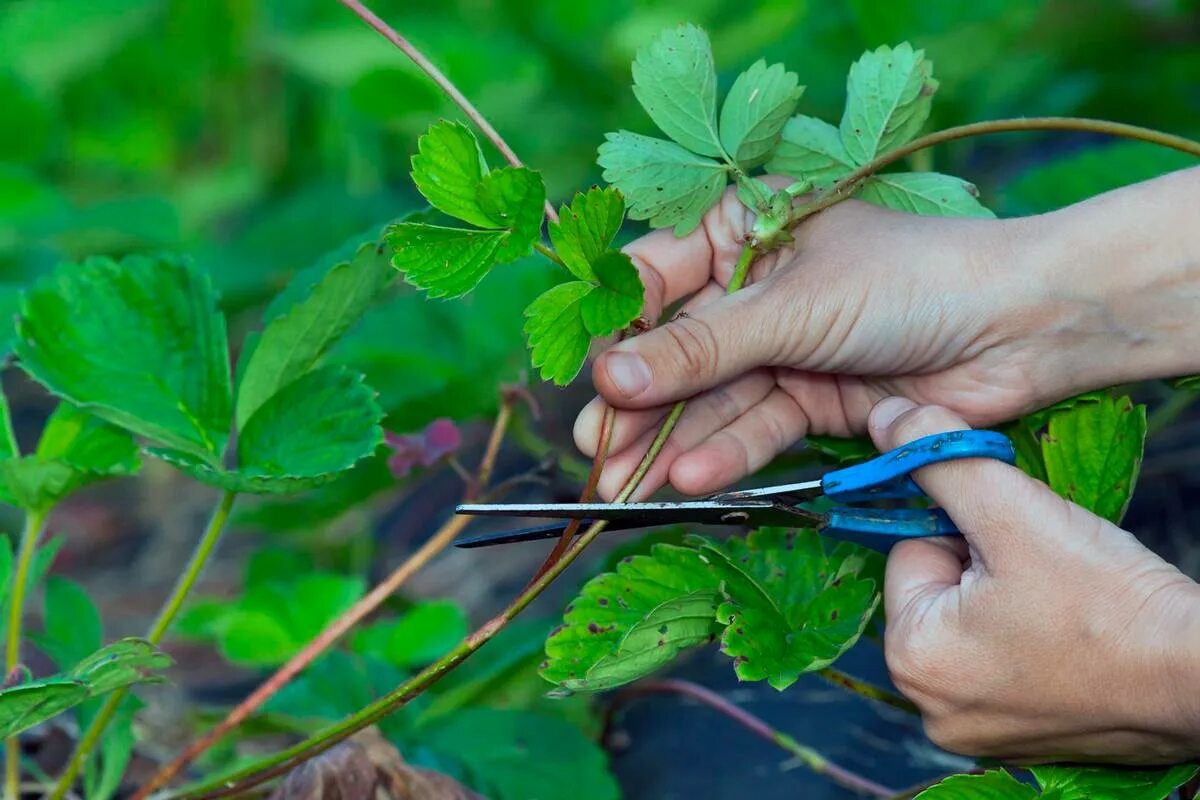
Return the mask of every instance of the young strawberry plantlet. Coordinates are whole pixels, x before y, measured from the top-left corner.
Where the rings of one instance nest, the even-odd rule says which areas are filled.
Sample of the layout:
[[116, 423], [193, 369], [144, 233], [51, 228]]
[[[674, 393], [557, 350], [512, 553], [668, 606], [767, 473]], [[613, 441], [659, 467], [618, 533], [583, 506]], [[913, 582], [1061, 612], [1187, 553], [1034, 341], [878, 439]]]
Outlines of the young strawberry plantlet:
[[[693, 529], [670, 541], [637, 546], [583, 586], [556, 627], [514, 619], [604, 531], [603, 521], [567, 534], [522, 592], [474, 632], [461, 609], [441, 601], [397, 605], [396, 590], [462, 532], [468, 518], [452, 517], [376, 587], [287, 547], [260, 551], [247, 562], [240, 593], [231, 599], [189, 597], [241, 494], [289, 496], [307, 491], [294, 508], [339, 514], [421, 471], [451, 464], [463, 479], [461, 498], [471, 503], [516, 484], [491, 479], [522, 392], [505, 389], [475, 471], [463, 467], [465, 442], [447, 410], [385, 436], [382, 421], [394, 412], [341, 350], [363, 317], [388, 306], [399, 276], [427, 300], [478, 302], [512, 284], [533, 260], [548, 262], [556, 280], [525, 281], [523, 326], [532, 365], [543, 380], [562, 386], [576, 380], [595, 341], [644, 329], [645, 288], [633, 259], [614, 245], [627, 216], [684, 237], [731, 191], [749, 224], [727, 291], [743, 288], [758, 257], [789, 244], [796, 224], [847, 197], [917, 215], [991, 218], [972, 183], [931, 171], [880, 171], [928, 146], [972, 135], [1014, 130], [1080, 130], [1134, 137], [1200, 156], [1200, 144], [1145, 129], [1093, 120], [1037, 118], [976, 123], [922, 136], [939, 86], [930, 59], [906, 42], [866, 52], [849, 70], [844, 111], [837, 125], [803, 114], [801, 78], [783, 65], [757, 61], [734, 79], [722, 99], [707, 33], [693, 24], [669, 28], [639, 51], [632, 67], [634, 96], [663, 136], [610, 132], [597, 155], [606, 185], [587, 188], [555, 208], [540, 177], [417, 48], [355, 0], [341, 1], [432, 76], [509, 163], [491, 165], [470, 126], [438, 120], [418, 139], [410, 175], [430, 208], [392, 222], [344, 255], [302, 270], [266, 308], [261, 329], [245, 337], [233, 371], [225, 320], [209, 277], [189, 260], [170, 255], [97, 258], [62, 266], [24, 293], [14, 346], [19, 367], [60, 400], [33, 454], [22, 457], [1, 404], [0, 498], [25, 511], [25, 528], [18, 554], [0, 546], [0, 574], [8, 578], [8, 681], [0, 694], [0, 731], [7, 739], [6, 796], [19, 797], [19, 732], [73, 709], [83, 735], [49, 796], [63, 798], [81, 782], [87, 796], [105, 800], [117, 792], [134, 746], [132, 685], [160, 680], [169, 660], [156, 647], [169, 630], [212, 644], [234, 665], [275, 670], [259, 688], [137, 790], [134, 798], [205, 798], [239, 794], [284, 775], [290, 791], [331, 770], [384, 769], [368, 757], [373, 726], [404, 754], [432, 752], [444, 790], [470, 797], [465, 785], [498, 800], [561, 796], [613, 800], [621, 794], [600, 747], [589, 736], [591, 693], [627, 686], [667, 667], [683, 652], [715, 643], [738, 677], [785, 691], [808, 672], [893, 707], [916, 710], [907, 700], [834, 670], [832, 665], [881, 619], [882, 554], [803, 528], [763, 527], [719, 541]], [[79, 586], [46, 575], [56, 544], [39, 544], [48, 514], [64, 496], [93, 480], [136, 474], [147, 455], [218, 493], [211, 520], [145, 637], [104, 644], [98, 612]], [[1091, 392], [1005, 425], [1024, 471], [1113, 523], [1121, 521], [1136, 482], [1148, 428], [1145, 407], [1110, 392]], [[1159, 800], [1196, 774], [1194, 766], [1130, 770], [1041, 766], [1029, 769], [1037, 787], [997, 768], [898, 795], [745, 713], [708, 697], [707, 703], [775, 742], [813, 771], [868, 795], [932, 800], [1114, 797]], [[615, 496], [626, 503], [661, 453], [685, 410], [679, 401], [661, 422], [643, 458]], [[259, 731], [295, 736], [296, 743], [261, 759], [236, 759], [232, 739]], [[27, 638], [54, 661], [59, 673], [34, 680], [20, 668], [20, 643]], [[842, 461], [874, 454], [868, 442], [813, 438], [812, 445]], [[26, 596], [45, 583], [43, 630], [26, 637], [21, 629]], [[584, 497], [595, 491], [617, 420], [608, 412]], [[170, 781], [217, 743], [196, 782], [169, 788]], [[700, 698], [705, 690], [645, 680], [624, 691], [665, 685]], [[446, 390], [481, 392], [480, 379], [470, 374]], [[371, 375], [377, 388], [406, 378]], [[487, 656], [467, 660], [490, 641]]]

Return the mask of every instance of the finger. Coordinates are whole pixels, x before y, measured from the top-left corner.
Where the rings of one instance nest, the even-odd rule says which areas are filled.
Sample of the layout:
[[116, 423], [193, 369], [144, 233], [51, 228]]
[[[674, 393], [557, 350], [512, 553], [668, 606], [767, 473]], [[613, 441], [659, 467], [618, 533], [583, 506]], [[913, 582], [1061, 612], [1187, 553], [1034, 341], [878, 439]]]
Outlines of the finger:
[[[975, 552], [982, 557], [984, 569], [988, 569], [1005, 560], [1037, 557], [1035, 544], [1049, 532], [1064, 528], [1065, 502], [1044, 485], [1034, 480], [1015, 467], [994, 459], [979, 458], [958, 460], [919, 469], [912, 476], [937, 504], [946, 510]], [[878, 449], [892, 449], [927, 435], [970, 428], [957, 414], [939, 406], [919, 406], [904, 398], [891, 397], [879, 402], [871, 412], [867, 425]]]
[[645, 290], [644, 317], [656, 321], [665, 307], [699, 290], [714, 276], [724, 285], [740, 255], [747, 224], [747, 212], [737, 199], [734, 190], [730, 189], [724, 195], [721, 202], [704, 216], [700, 227], [680, 239], [668, 228], [647, 234], [624, 248], [639, 270]]
[[[774, 384], [774, 379], [768, 370], [754, 370], [725, 385], [714, 388], [690, 401], [671, 436], [681, 441], [700, 442], [765, 398]], [[651, 409], [622, 411], [616, 415], [616, 422], [610, 447], [610, 454], [620, 453], [634, 444], [648, 431], [657, 429], [661, 421], [670, 411], [669, 405]], [[582, 452], [594, 456], [602, 417], [608, 406], [599, 397], [588, 404], [578, 417], [574, 432], [576, 443]]]
[[693, 495], [707, 494], [723, 488], [759, 469], [806, 434], [809, 420], [790, 395], [776, 388], [762, 401], [676, 460], [669, 470], [669, 482], [682, 493]]
[[[672, 463], [681, 455], [731, 423], [768, 396], [775, 382], [769, 372], [762, 370], [749, 373], [731, 384], [713, 389], [689, 403], [679, 421], [653, 465], [643, 480], [635, 497], [643, 498], [665, 483]], [[598, 487], [602, 497], [613, 498], [637, 466], [659, 432], [656, 425], [641, 434], [636, 441], [609, 457]]]
[[964, 540], [947, 537], [926, 538], [903, 540], [895, 545], [888, 555], [885, 576], [884, 597], [885, 613], [890, 625], [901, 626], [911, 613], [919, 614], [918, 606], [934, 600], [937, 595], [959, 584], [963, 575], [967, 552]]
[[779, 330], [777, 325], [747, 324], [751, 320], [769, 319], [773, 313], [763, 299], [770, 296], [758, 284], [700, 307], [640, 336], [619, 343], [602, 354], [593, 366], [593, 381], [598, 391], [609, 403], [620, 408], [644, 408], [667, 404], [721, 384], [750, 369], [767, 364], [776, 347], [774, 339]]

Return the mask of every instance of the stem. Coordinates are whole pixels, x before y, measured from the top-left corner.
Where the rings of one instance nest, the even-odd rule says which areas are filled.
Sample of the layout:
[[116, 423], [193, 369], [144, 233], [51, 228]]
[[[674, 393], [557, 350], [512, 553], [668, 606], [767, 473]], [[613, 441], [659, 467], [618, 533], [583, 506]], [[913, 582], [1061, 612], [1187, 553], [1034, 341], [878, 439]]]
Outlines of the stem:
[[920, 713], [915, 704], [900, 695], [854, 677], [848, 674], [832, 668], [825, 668], [816, 673], [829, 682], [860, 696], [907, 712], [916, 715]]
[[793, 224], [844, 199], [854, 192], [862, 181], [887, 166], [925, 148], [951, 141], [973, 136], [1008, 132], [1059, 130], [1088, 132], [1139, 140], [1200, 156], [1200, 142], [1142, 127], [1103, 120], [1067, 117], [1032, 117], [985, 121], [953, 127], [922, 136], [882, 155], [856, 170], [819, 195], [811, 203], [795, 208], [789, 220]]
[[[133, 796], [132, 800], [144, 800], [155, 790], [165, 785], [196, 759], [244, 721], [352, 628], [398, 591], [404, 583], [450, 544], [471, 520], [468, 516], [455, 515], [450, 518], [384, 580], [330, 624], [226, 715], [224, 719], [203, 736], [190, 744], [181, 754], [157, 771]], [[505, 433], [513, 416], [513, 399], [505, 397], [502, 401], [474, 478], [468, 481], [464, 501], [470, 502], [486, 489], [491, 477]]]
[[535, 250], [560, 267], [566, 269], [566, 264], [554, 250], [545, 244], [539, 241], [535, 241], [533, 246]]
[[[20, 657], [24, 603], [32, 561], [44, 528], [48, 510], [36, 511], [26, 511], [24, 525], [21, 537], [16, 571], [12, 581], [6, 644], [5, 671], [6, 682], [20, 663]], [[5, 786], [4, 793], [6, 800], [20, 800], [20, 744], [18, 735], [5, 740]]]
[[[236, 492], [227, 490], [222, 493], [220, 500], [185, 569], [145, 637], [151, 643], [156, 644], [162, 639], [177, 615], [219, 541], [237, 496]], [[85, 733], [50, 795], [50, 800], [61, 800], [71, 788], [81, 768], [100, 738], [127, 692], [126, 688], [111, 692]]]
[[1198, 399], [1200, 399], [1200, 393], [1189, 391], [1175, 391], [1169, 398], [1150, 415], [1147, 424], [1147, 438], [1161, 432], [1169, 426]]
[[757, 254], [755, 249], [748, 243], [743, 246], [729, 283], [726, 290], [726, 294], [730, 294], [742, 288], [749, 273], [749, 269], [754, 259]]
[[610, 707], [610, 714], [618, 707], [637, 697], [658, 693], [672, 693], [682, 695], [718, 711], [759, 736], [777, 745], [792, 755], [803, 765], [816, 774], [825, 776], [842, 787], [878, 798], [891, 798], [896, 792], [830, 761], [816, 750], [801, 744], [789, 735], [770, 726], [767, 722], [705, 687], [689, 681], [674, 679], [663, 680], [642, 682], [617, 694]]
[[[508, 162], [515, 167], [525, 166], [500, 134], [454, 84], [416, 47], [358, 0], [339, 0], [342, 4], [404, 53], [414, 64], [431, 78], [496, 147]], [[558, 222], [558, 215], [548, 198], [545, 202], [546, 215], [551, 221]]]

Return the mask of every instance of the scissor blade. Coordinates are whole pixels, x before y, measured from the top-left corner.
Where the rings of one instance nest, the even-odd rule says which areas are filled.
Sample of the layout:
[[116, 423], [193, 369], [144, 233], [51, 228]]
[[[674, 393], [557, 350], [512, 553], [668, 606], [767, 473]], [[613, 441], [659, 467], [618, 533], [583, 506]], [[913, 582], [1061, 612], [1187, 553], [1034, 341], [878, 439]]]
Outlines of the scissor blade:
[[[472, 536], [459, 539], [454, 542], [455, 547], [469, 549], [531, 541], [558, 539], [572, 521], [561, 521], [544, 525]], [[634, 526], [610, 525], [605, 529], [605, 533], [630, 530]], [[581, 535], [592, 521], [584, 519], [576, 535]]]
[[473, 515], [540, 517], [571, 519], [603, 519], [628, 527], [652, 526], [670, 524], [743, 525], [781, 525], [796, 524], [798, 518], [805, 518], [808, 512], [775, 504], [766, 500], [751, 500], [731, 502], [710, 500], [676, 502], [614, 503], [508, 504], [465, 504], [457, 507], [457, 513]]
[[715, 495], [708, 499], [720, 502], [738, 502], [758, 498], [762, 499], [781, 498], [787, 498], [792, 501], [802, 502], [814, 498], [823, 494], [823, 486], [821, 478], [804, 482], [769, 486], [743, 490], [736, 490]]

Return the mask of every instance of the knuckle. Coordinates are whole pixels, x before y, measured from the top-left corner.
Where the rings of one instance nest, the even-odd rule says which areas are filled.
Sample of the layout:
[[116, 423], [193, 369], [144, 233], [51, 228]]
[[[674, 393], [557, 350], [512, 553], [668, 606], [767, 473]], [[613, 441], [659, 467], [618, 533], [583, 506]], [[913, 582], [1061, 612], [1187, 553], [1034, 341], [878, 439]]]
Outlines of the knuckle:
[[688, 374], [704, 380], [710, 378], [715, 374], [719, 353], [718, 340], [711, 326], [703, 320], [693, 317], [683, 317], [672, 321], [661, 329], [672, 339], [678, 359], [678, 368]]
[[893, 424], [893, 429], [898, 440], [907, 442], [929, 434], [943, 431], [947, 429], [947, 411], [941, 407], [929, 405], [930, 406], [919, 406], [905, 412], [898, 417]]

